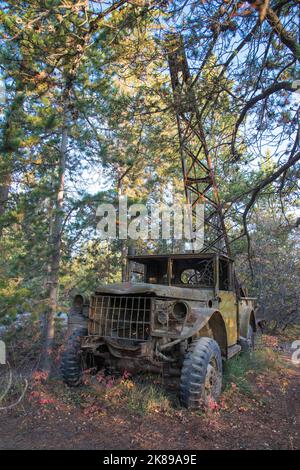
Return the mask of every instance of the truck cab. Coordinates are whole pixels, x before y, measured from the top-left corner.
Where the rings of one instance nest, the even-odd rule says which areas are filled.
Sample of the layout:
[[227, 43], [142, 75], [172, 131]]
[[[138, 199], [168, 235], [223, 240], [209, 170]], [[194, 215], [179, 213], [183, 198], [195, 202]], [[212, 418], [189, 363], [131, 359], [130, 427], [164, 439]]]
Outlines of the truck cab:
[[[242, 347], [246, 345], [250, 347], [255, 329], [254, 299], [247, 297], [245, 290], [238, 285], [234, 272], [233, 261], [228, 257], [214, 253], [206, 254], [177, 254], [128, 256], [125, 282], [99, 286], [91, 297], [88, 307], [87, 331], [83, 335], [81, 324], [80, 337], [80, 351], [101, 359], [106, 366], [133, 371], [145, 371], [182, 376], [184, 391], [187, 385], [187, 368], [191, 357], [195, 354], [195, 369], [201, 357], [207, 357], [205, 373], [214, 378], [215, 385], [211, 387], [214, 397], [220, 393], [220, 377], [222, 366], [222, 359], [226, 360], [241, 351]], [[182, 392], [183, 402], [189, 407], [188, 403], [194, 403], [192, 398], [194, 383], [188, 374], [191, 390], [188, 396]], [[201, 377], [197, 391], [204, 397], [205, 388], [203, 380], [213, 382], [213, 378], [205, 379]], [[68, 384], [68, 371], [65, 370], [64, 377]]]
[[[255, 299], [247, 296], [247, 291], [239, 285], [235, 276], [233, 261], [227, 257], [213, 253], [211, 254], [188, 254], [129, 256], [127, 266], [127, 282], [134, 284], [151, 284], [189, 289], [189, 292], [180, 290], [180, 297], [194, 298], [200, 302], [204, 301], [207, 307], [217, 309], [222, 315], [226, 328], [228, 347], [235, 345], [241, 337], [247, 336], [247, 320], [251, 323], [255, 331], [254, 304]], [[174, 294], [175, 290], [171, 289]]]

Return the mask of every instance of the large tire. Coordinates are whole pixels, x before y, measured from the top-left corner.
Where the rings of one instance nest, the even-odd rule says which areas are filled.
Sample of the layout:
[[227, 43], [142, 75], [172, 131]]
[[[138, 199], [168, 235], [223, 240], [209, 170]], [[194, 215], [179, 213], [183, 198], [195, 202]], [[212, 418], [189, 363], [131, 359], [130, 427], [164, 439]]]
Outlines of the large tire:
[[82, 353], [81, 348], [80, 338], [86, 334], [88, 330], [80, 328], [73, 332], [69, 338], [65, 349], [62, 355], [61, 366], [61, 370], [63, 378], [66, 384], [72, 387], [79, 386], [82, 382], [84, 366], [84, 361]]
[[207, 337], [202, 337], [192, 343], [185, 357], [182, 367], [180, 389], [180, 398], [182, 405], [189, 409], [197, 409], [204, 405], [207, 406], [212, 401], [217, 400], [221, 392], [222, 386], [222, 361], [220, 347], [216, 341]]

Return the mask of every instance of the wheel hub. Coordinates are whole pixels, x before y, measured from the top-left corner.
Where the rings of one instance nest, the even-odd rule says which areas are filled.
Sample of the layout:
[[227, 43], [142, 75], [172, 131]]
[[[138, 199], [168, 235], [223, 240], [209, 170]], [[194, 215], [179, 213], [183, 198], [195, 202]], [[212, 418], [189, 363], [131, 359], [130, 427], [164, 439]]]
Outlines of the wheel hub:
[[211, 361], [208, 365], [205, 380], [205, 395], [206, 399], [209, 398], [215, 398], [219, 395], [220, 383], [220, 375], [216, 366], [215, 361]]

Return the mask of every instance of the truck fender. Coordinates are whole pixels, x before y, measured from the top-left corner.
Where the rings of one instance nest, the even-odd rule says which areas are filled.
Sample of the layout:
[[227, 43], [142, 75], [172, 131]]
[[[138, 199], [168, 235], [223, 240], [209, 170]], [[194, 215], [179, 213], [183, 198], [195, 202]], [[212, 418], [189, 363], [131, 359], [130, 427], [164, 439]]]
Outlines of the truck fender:
[[201, 307], [199, 308], [191, 308], [190, 312], [188, 316], [187, 321], [180, 337], [174, 340], [169, 343], [160, 346], [160, 351], [167, 350], [171, 348], [175, 345], [181, 342], [194, 336], [212, 320], [216, 321], [220, 325], [219, 332], [219, 336], [217, 329], [213, 329], [216, 324], [212, 325], [213, 333], [216, 334], [215, 340], [219, 343], [222, 353], [226, 353], [227, 344], [227, 340], [226, 329], [224, 321], [220, 312], [213, 308], [209, 308]]
[[240, 336], [244, 338], [246, 338], [248, 333], [248, 329], [249, 323], [252, 327], [254, 332], [256, 332], [256, 321], [255, 314], [254, 310], [252, 306], [248, 306], [248, 307], [242, 309], [242, 310], [239, 315], [240, 329]]

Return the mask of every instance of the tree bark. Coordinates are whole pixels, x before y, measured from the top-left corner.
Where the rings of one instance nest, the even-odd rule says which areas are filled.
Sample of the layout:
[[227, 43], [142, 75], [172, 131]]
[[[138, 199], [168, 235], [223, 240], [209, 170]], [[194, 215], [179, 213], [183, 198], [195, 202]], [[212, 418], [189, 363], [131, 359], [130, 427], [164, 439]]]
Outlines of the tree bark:
[[296, 38], [294, 38], [292, 34], [285, 29], [279, 18], [273, 10], [269, 8], [266, 13], [266, 18], [269, 24], [283, 44], [289, 49], [298, 61], [300, 57], [300, 46], [297, 42]]
[[[0, 218], [5, 214], [6, 206], [8, 200], [10, 187], [11, 183], [11, 172], [6, 172], [1, 176], [0, 189]], [[0, 240], [2, 237], [3, 229], [3, 225], [0, 221]]]
[[53, 347], [55, 330], [55, 316], [57, 312], [58, 287], [59, 279], [59, 271], [61, 255], [62, 228], [63, 224], [63, 209], [65, 185], [65, 174], [68, 144], [69, 130], [68, 116], [69, 100], [69, 88], [64, 95], [64, 110], [58, 166], [58, 181], [55, 205], [55, 209], [51, 228], [52, 234], [51, 238], [49, 272], [48, 287], [49, 285], [49, 306], [46, 315], [44, 338], [44, 348], [42, 360], [42, 370], [51, 373]]
[[17, 150], [14, 140], [16, 129], [16, 121], [17, 123], [23, 111], [24, 97], [23, 91], [19, 90], [20, 85], [18, 83], [16, 92], [9, 111], [7, 114], [6, 122], [4, 128], [3, 135], [3, 139], [1, 147], [0, 166], [0, 239], [2, 238], [3, 230], [3, 225], [1, 218], [5, 213], [7, 204], [9, 197], [10, 188], [12, 180], [12, 176], [14, 169], [14, 154]]
[[[265, 18], [272, 29], [278, 37], [283, 44], [292, 52], [296, 59], [299, 59], [300, 55], [300, 46], [295, 37], [287, 30], [285, 28], [276, 12], [275, 13], [276, 5], [273, 10], [270, 6], [269, 0], [249, 0], [249, 2], [259, 13], [261, 23]], [[280, 8], [280, 1], [277, 6]]]

